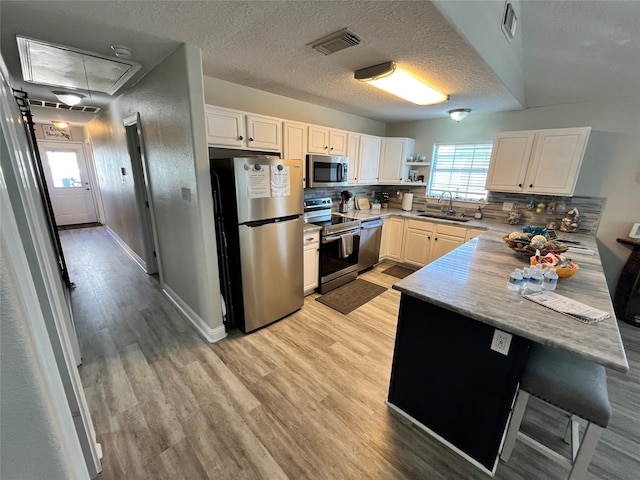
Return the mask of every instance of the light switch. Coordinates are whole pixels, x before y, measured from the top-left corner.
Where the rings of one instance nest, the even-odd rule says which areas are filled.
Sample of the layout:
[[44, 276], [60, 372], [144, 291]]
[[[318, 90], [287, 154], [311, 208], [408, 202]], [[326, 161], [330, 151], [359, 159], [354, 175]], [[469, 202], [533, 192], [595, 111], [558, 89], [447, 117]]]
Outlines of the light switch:
[[181, 191], [182, 193], [182, 199], [187, 202], [191, 202], [191, 191], [190, 189], [186, 187], [182, 187]]
[[513, 202], [503, 202], [502, 209], [504, 211], [510, 211], [512, 210], [514, 205]]

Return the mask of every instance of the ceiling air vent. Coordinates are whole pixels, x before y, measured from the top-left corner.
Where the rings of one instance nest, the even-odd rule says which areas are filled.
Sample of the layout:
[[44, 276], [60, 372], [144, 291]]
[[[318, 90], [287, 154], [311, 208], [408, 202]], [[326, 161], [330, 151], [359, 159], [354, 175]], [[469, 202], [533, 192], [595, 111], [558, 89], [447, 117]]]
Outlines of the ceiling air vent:
[[62, 103], [32, 99], [29, 99], [30, 106], [42, 107], [49, 108], [82, 112], [93, 113], [98, 113], [101, 109], [100, 107], [90, 106], [70, 106]]
[[360, 42], [360, 38], [353, 32], [348, 29], [344, 29], [342, 30], [328, 35], [316, 41], [311, 44], [312, 47], [325, 55], [328, 55], [344, 49], [358, 45]]
[[511, 3], [506, 3], [503, 17], [502, 22], [502, 30], [508, 40], [510, 41], [514, 38], [516, 30], [517, 22], [517, 17]]

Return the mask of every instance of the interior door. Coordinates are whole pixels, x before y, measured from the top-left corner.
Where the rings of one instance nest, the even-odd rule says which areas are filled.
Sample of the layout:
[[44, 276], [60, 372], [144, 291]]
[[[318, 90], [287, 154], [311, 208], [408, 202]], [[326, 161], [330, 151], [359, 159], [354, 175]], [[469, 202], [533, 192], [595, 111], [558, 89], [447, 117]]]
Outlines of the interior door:
[[56, 222], [58, 226], [65, 225], [92, 223], [97, 222], [97, 217], [94, 198], [89, 176], [86, 158], [82, 143], [68, 143], [46, 142], [39, 142], [39, 147]]

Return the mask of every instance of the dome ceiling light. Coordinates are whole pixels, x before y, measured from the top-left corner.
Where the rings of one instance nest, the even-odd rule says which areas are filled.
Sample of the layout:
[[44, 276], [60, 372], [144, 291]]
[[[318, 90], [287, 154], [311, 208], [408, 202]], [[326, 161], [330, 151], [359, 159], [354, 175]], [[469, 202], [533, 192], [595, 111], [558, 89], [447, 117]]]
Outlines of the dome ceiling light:
[[459, 122], [467, 117], [471, 111], [472, 110], [464, 108], [462, 109], [453, 109], [448, 111], [449, 116], [454, 120], [457, 122]]

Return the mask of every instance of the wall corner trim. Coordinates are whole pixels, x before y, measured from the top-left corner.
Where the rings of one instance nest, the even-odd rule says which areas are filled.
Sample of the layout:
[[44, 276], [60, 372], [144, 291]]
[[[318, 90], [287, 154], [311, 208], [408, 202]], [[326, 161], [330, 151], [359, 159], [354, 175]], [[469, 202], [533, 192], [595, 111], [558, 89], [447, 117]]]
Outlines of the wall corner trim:
[[162, 287], [162, 291], [178, 310], [182, 316], [186, 319], [200, 336], [208, 343], [215, 343], [227, 336], [226, 330], [223, 324], [215, 328], [212, 328], [205, 323], [203, 319], [198, 316], [172, 289], [165, 284]]

